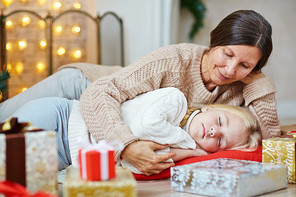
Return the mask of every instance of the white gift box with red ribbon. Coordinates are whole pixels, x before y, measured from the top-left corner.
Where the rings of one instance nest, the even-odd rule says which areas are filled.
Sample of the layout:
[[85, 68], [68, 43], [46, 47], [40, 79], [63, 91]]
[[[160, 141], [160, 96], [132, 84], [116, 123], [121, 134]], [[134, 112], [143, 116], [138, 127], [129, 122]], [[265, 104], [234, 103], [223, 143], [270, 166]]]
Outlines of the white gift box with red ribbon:
[[115, 167], [114, 152], [114, 148], [107, 143], [107, 142], [103, 140], [98, 142], [98, 144], [92, 145], [87, 146], [80, 149], [79, 152], [78, 158], [81, 178], [85, 180], [94, 181], [102, 181], [111, 179], [116, 177]]

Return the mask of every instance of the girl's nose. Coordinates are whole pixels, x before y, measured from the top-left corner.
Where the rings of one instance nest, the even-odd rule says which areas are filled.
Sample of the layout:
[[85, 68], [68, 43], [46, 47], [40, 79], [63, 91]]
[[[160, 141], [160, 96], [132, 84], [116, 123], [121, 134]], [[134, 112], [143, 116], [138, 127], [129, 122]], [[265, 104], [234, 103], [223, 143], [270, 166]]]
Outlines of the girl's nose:
[[212, 138], [217, 136], [219, 132], [217, 129], [218, 128], [211, 127], [209, 133], [211, 138]]

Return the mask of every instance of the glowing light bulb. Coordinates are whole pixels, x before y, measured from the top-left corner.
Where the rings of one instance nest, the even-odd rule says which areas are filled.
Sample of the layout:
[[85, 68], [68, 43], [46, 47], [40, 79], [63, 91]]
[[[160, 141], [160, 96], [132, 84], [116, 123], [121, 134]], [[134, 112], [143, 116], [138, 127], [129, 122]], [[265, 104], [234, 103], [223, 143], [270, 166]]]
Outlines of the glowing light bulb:
[[79, 2], [75, 2], [73, 5], [74, 8], [77, 9], [81, 9], [81, 4]]
[[8, 63], [6, 68], [8, 72], [10, 72], [12, 68], [12, 65], [9, 63]]
[[62, 3], [59, 1], [55, 1], [53, 4], [53, 6], [54, 10], [58, 11], [62, 6]]
[[47, 47], [47, 43], [46, 40], [43, 40], [39, 42], [39, 45], [41, 49], [45, 49]]
[[81, 29], [78, 25], [74, 25], [72, 28], [72, 33], [74, 34], [78, 34], [81, 30]]
[[13, 26], [13, 22], [11, 20], [7, 20], [9, 21], [6, 21], [5, 25], [7, 29], [11, 29]]
[[24, 68], [24, 66], [22, 62], [18, 61], [16, 64], [15, 68], [17, 73], [20, 74], [23, 72]]
[[48, 1], [46, 0], [38, 0], [38, 4], [41, 6], [42, 6]]
[[73, 51], [72, 56], [73, 54], [73, 57], [77, 59], [81, 58], [82, 54], [82, 51], [78, 49], [78, 50]]
[[6, 45], [6, 49], [7, 51], [11, 51], [12, 49], [12, 43], [10, 42], [9, 41]]
[[21, 90], [21, 92], [23, 92], [27, 90], [29, 88], [23, 87]]
[[62, 47], [59, 47], [57, 51], [57, 54], [60, 56], [64, 55], [66, 53], [66, 49]]
[[6, 6], [7, 7], [13, 3], [13, 0], [2, 0], [2, 1], [5, 7]]
[[63, 29], [63, 27], [59, 25], [55, 27], [55, 33], [59, 35], [62, 33]]
[[24, 4], [27, 3], [27, 0], [20, 0], [22, 4], [23, 2]]
[[39, 62], [38, 64], [37, 62], [36, 68], [39, 73], [40, 73], [45, 70], [45, 64], [43, 62]]
[[22, 50], [23, 50], [28, 47], [27, 41], [24, 39], [22, 40], [20, 40], [18, 44], [19, 49]]
[[40, 20], [39, 19], [38, 26], [40, 29], [44, 29], [46, 26], [46, 22], [44, 20]]
[[23, 25], [24, 27], [30, 24], [31, 21], [30, 16], [29, 18], [26, 14], [21, 20], [22, 27]]

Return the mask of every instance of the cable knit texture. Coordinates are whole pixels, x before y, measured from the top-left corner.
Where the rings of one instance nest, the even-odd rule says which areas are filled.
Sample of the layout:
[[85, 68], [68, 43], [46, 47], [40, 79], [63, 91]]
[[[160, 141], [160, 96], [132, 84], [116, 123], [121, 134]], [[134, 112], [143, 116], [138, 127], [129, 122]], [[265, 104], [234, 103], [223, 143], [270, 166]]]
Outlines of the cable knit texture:
[[[230, 84], [216, 87], [213, 92], [209, 92], [205, 87], [201, 77], [200, 66], [202, 56], [207, 47], [194, 44], [177, 44], [163, 47], [144, 56], [128, 66], [108, 76], [102, 77], [91, 83], [82, 95], [80, 101], [81, 112], [88, 128], [96, 140], [106, 139], [108, 141], [120, 140], [125, 146], [137, 140], [137, 138], [131, 133], [130, 128], [123, 123], [120, 116], [120, 104], [128, 99], [132, 99], [137, 95], [157, 89], [167, 87], [174, 87], [183, 92], [188, 102], [188, 107], [199, 107], [200, 105], [212, 103], [220, 103], [241, 106], [247, 105], [250, 109], [257, 117], [260, 123], [262, 135], [264, 139], [280, 135], [280, 125], [278, 120], [275, 97], [276, 90], [272, 80], [267, 77], [261, 80], [257, 80], [250, 84], [245, 85], [241, 82], [237, 82]], [[116, 150], [116, 160], [120, 159], [121, 149]]]

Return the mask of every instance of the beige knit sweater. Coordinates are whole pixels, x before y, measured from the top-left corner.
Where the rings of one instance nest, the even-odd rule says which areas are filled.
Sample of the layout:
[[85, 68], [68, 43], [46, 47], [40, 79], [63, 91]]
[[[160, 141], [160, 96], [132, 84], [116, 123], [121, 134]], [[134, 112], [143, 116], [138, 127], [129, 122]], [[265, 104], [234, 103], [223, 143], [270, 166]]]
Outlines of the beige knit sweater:
[[[112, 141], [121, 142], [125, 146], [137, 140], [137, 138], [131, 134], [129, 127], [124, 124], [120, 117], [120, 104], [126, 100], [134, 98], [137, 95], [160, 88], [167, 87], [175, 87], [181, 90], [187, 99], [188, 103], [188, 107], [198, 107], [199, 105], [211, 103], [220, 103], [241, 106], [247, 106], [251, 112], [255, 114], [260, 124], [262, 135], [264, 139], [280, 135], [280, 124], [278, 118], [275, 97], [276, 88], [271, 77], [267, 77], [259, 79], [247, 85], [241, 82], [237, 82], [230, 84], [216, 87], [213, 92], [209, 92], [205, 87], [201, 77], [200, 64], [202, 56], [207, 47], [201, 46], [194, 44], [177, 44], [163, 47], [142, 57], [130, 65], [122, 69], [111, 75], [99, 78], [92, 83], [90, 85], [81, 96], [80, 105], [82, 115], [89, 130], [96, 140], [106, 139], [108, 141]], [[116, 147], [116, 156], [117, 162], [120, 158], [121, 150]]]

